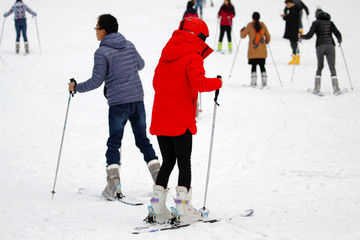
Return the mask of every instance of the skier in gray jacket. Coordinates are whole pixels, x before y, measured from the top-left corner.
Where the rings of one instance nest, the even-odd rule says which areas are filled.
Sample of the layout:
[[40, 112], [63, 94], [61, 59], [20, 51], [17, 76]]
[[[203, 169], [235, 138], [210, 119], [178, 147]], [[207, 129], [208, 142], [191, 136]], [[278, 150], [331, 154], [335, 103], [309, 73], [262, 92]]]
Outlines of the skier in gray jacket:
[[144, 96], [142, 85], [138, 72], [144, 68], [144, 61], [136, 50], [134, 45], [118, 32], [118, 24], [116, 18], [109, 14], [99, 16], [97, 24], [95, 28], [97, 38], [100, 42], [100, 46], [95, 53], [92, 77], [86, 81], [78, 84], [74, 81], [69, 83], [69, 91], [83, 93], [98, 88], [104, 83], [104, 92], [105, 96], [108, 100], [109, 110], [109, 137], [107, 143], [106, 159], [107, 167], [107, 185], [103, 193], [104, 197], [109, 200], [113, 200], [122, 197], [119, 173], [120, 165], [120, 150], [125, 124], [129, 119], [134, 134], [136, 145], [142, 153], [150, 171], [154, 182], [155, 182], [160, 166], [158, 159], [146, 133], [146, 118], [144, 104], [143, 100]]

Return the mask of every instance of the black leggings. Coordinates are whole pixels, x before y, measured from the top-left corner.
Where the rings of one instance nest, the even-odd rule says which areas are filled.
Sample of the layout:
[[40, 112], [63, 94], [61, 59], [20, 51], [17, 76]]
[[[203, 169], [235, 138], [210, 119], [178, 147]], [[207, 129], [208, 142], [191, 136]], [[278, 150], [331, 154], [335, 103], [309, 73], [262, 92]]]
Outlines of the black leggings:
[[261, 72], [266, 72], [265, 65], [263, 64], [253, 63], [251, 68], [251, 72], [256, 72], [256, 66], [259, 65]]
[[[293, 40], [290, 40], [290, 44], [292, 49], [292, 54], [295, 55], [299, 54], [298, 42]], [[296, 52], [297, 50], [297, 54]]]
[[225, 31], [227, 34], [228, 41], [230, 44], [231, 40], [231, 26], [227, 26], [221, 25], [220, 28], [220, 33], [219, 42], [222, 42], [224, 35]]
[[192, 134], [188, 129], [183, 135], [171, 137], [172, 136], [157, 136], [157, 138], [162, 156], [163, 162], [157, 177], [156, 181], [156, 185], [163, 186], [166, 190], [170, 175], [175, 165], [176, 161], [179, 169], [178, 186], [184, 186], [189, 190], [191, 186], [191, 163], [192, 141]]

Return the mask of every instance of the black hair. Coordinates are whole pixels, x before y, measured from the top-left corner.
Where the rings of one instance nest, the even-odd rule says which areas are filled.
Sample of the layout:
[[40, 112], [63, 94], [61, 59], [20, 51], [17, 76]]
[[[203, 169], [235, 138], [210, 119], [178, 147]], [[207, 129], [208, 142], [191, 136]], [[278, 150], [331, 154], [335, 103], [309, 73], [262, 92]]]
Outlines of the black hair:
[[98, 24], [100, 28], [105, 30], [107, 34], [113, 33], [117, 33], [118, 31], [118, 23], [116, 18], [109, 14], [102, 14], [104, 15], [100, 15], [98, 19]]
[[187, 3], [187, 9], [192, 9], [194, 5], [194, 3], [190, 1]]
[[255, 20], [254, 27], [257, 32], [259, 32], [261, 29], [262, 28], [259, 22], [260, 16], [261, 15], [257, 12], [254, 12], [252, 16], [253, 20]]

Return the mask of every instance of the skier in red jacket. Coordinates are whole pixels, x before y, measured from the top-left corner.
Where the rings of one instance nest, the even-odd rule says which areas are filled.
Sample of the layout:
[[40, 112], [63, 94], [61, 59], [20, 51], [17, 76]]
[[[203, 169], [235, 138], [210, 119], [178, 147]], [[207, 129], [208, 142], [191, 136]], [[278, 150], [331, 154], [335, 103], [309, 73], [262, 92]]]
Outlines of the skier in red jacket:
[[[191, 223], [200, 220], [202, 215], [191, 206], [191, 166], [192, 136], [196, 134], [197, 130], [195, 117], [196, 115], [196, 103], [199, 92], [207, 92], [216, 90], [222, 87], [222, 82], [221, 78], [209, 78], [205, 77], [205, 71], [203, 65], [203, 61], [213, 50], [204, 42], [209, 35], [208, 27], [205, 22], [198, 18], [190, 17], [182, 20], [178, 30], [175, 30], [171, 38], [163, 49], [161, 57], [155, 71], [153, 82], [155, 93], [150, 130], [150, 133], [157, 136], [160, 149], [163, 159], [163, 163], [157, 177], [156, 184], [153, 188], [153, 196], [149, 208], [148, 222], [165, 222], [175, 216], [181, 223]], [[166, 206], [166, 200], [168, 180], [177, 161], [179, 170], [178, 185], [176, 188], [177, 195], [175, 200], [176, 206], [173, 210], [173, 217]]]

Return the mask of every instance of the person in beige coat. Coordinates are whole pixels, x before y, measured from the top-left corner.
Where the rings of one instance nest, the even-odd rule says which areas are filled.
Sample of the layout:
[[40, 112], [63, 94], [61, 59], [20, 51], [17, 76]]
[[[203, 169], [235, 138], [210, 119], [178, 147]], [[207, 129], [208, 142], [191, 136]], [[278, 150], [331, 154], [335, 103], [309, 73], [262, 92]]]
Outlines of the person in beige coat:
[[265, 66], [265, 62], [267, 55], [267, 50], [266, 46], [270, 41], [270, 35], [265, 24], [259, 21], [261, 15], [257, 12], [254, 12], [252, 16], [253, 20], [245, 27], [240, 31], [241, 38], [245, 38], [249, 34], [249, 43], [248, 54], [249, 64], [252, 65], [251, 72], [251, 82], [250, 86], [255, 87], [257, 86], [257, 75], [256, 68], [258, 64], [261, 71], [262, 83], [262, 87], [267, 87], [267, 76]]

